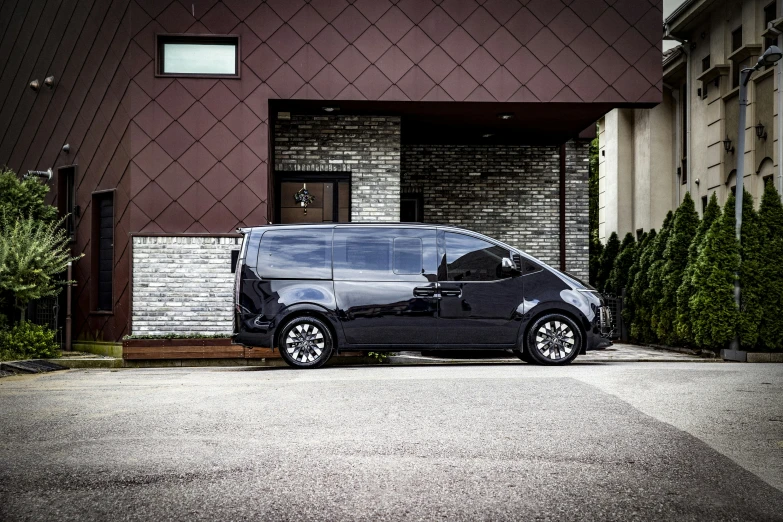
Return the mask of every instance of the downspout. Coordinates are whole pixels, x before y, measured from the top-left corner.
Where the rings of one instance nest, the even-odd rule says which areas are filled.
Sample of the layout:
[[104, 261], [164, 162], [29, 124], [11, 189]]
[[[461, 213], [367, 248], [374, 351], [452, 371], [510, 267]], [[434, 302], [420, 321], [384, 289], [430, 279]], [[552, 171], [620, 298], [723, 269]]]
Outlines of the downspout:
[[[778, 113], [777, 118], [777, 153], [778, 193], [783, 201], [783, 111], [780, 109], [783, 108], [783, 70], [783, 60], [780, 60], [775, 64], [777, 80]], [[783, 33], [773, 27], [782, 20], [778, 19], [768, 24], [768, 29], [777, 35], [777, 45], [783, 48]], [[780, 12], [783, 1], [778, 0], [778, 12]]]
[[[674, 174], [675, 190], [676, 199], [672, 208], [676, 208], [679, 206], [680, 198], [680, 184], [677, 172], [678, 155], [677, 153], [681, 145], [681, 134], [682, 130], [677, 123], [681, 120], [679, 110], [677, 110], [674, 115], [675, 145], [673, 148], [674, 152], [672, 159], [673, 163], [672, 164]], [[674, 87], [665, 83], [663, 83], [664, 89], [669, 89], [672, 97], [677, 103], [677, 107], [681, 107], [680, 92]]]
[[[686, 84], [685, 95], [686, 111], [687, 129], [683, 129], [679, 132], [685, 132], [686, 171], [683, 174], [687, 175], [688, 187], [688, 191], [690, 191], [693, 176], [689, 174], [692, 172], [691, 133], [692, 122], [691, 113], [692, 105], [691, 94], [692, 88], [691, 81], [691, 51], [688, 40], [685, 40], [670, 34], [668, 25], [664, 25], [664, 34], [663, 39], [678, 42], [682, 50], [686, 56]], [[675, 208], [680, 205], [681, 179], [676, 180], [676, 193], [677, 199]], [[675, 167], [674, 176], [677, 178], [677, 171]], [[679, 105], [682, 108], [682, 99]], [[682, 146], [678, 144], [678, 148]]]

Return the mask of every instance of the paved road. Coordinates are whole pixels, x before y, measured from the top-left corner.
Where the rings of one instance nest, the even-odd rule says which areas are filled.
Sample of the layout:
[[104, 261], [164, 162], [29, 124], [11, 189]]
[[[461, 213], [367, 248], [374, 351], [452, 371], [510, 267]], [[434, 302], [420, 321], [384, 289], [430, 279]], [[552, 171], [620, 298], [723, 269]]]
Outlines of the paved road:
[[0, 383], [0, 520], [303, 520], [314, 519], [413, 520], [519, 520], [542, 519], [577, 520], [783, 520], [783, 365], [676, 363], [614, 363], [552, 368], [518, 365], [334, 368], [311, 371], [222, 369], [78, 370], [41, 376], [4, 378]]

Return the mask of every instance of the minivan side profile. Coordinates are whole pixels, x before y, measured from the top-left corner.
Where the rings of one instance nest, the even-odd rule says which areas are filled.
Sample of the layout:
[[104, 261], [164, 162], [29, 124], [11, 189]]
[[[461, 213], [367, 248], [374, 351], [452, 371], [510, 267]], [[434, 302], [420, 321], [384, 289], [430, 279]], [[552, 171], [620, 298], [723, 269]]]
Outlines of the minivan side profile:
[[551, 365], [571, 363], [580, 353], [612, 345], [607, 337], [611, 319], [600, 295], [592, 288], [517, 249], [480, 234], [457, 227], [406, 223], [374, 224], [328, 224], [272, 225], [240, 229], [243, 239], [236, 272], [234, 341], [245, 345], [278, 348], [283, 359], [292, 367], [317, 369], [338, 351], [391, 351], [410, 350], [509, 349], [526, 362]]

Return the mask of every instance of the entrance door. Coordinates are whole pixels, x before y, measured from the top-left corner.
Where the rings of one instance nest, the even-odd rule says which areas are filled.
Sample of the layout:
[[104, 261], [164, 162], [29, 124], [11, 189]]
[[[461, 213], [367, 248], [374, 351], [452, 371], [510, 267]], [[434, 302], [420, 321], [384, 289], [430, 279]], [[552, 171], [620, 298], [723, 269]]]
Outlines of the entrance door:
[[517, 309], [523, 298], [522, 278], [504, 275], [501, 268], [503, 257], [511, 257], [509, 250], [472, 236], [450, 232], [438, 231], [439, 248], [445, 251], [446, 258], [439, 271], [439, 288], [441, 297], [439, 312], [438, 341], [440, 345], [508, 345], [516, 343], [520, 323], [516, 320]]
[[350, 222], [350, 174], [338, 174], [330, 173], [326, 176], [315, 173], [310, 174], [304, 173], [277, 173], [276, 193], [277, 199], [276, 223], [303, 223]]

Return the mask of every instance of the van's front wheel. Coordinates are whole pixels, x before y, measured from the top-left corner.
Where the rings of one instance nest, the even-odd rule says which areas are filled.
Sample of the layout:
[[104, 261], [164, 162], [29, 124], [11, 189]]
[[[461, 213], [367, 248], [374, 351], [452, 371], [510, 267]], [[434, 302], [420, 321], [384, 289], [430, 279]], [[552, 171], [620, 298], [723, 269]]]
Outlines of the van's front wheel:
[[279, 349], [282, 357], [286, 363], [295, 368], [317, 368], [323, 366], [332, 355], [333, 347], [333, 340], [329, 329], [323, 321], [314, 317], [306, 316], [295, 318], [284, 325], [279, 338]]
[[536, 320], [527, 333], [525, 350], [532, 362], [545, 365], [562, 365], [569, 364], [575, 359], [582, 349], [583, 337], [579, 328], [569, 317], [555, 313], [543, 316]]

